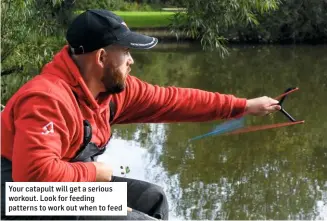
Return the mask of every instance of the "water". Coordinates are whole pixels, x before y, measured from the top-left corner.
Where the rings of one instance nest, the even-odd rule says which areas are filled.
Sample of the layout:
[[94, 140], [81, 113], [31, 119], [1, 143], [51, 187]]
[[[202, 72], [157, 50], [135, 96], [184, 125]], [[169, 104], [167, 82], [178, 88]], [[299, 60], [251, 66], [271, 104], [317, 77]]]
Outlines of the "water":
[[[107, 152], [99, 159], [113, 165], [115, 174], [120, 175], [119, 165], [130, 166], [131, 172], [126, 176], [153, 182], [163, 186], [168, 196], [172, 219], [312, 219], [316, 220], [327, 218], [327, 139], [325, 134], [327, 127], [327, 108], [325, 104], [327, 96], [327, 60], [326, 47], [301, 46], [295, 47], [247, 47], [234, 47], [229, 57], [221, 60], [217, 53], [203, 52], [195, 48], [170, 49], [170, 50], [133, 51], [134, 61], [133, 74], [146, 81], [163, 86], [173, 85], [183, 87], [191, 87], [224, 93], [231, 93], [241, 97], [254, 97], [264, 95], [275, 97], [279, 95], [288, 87], [300, 87], [299, 91], [293, 93], [285, 101], [285, 109], [298, 120], [306, 120], [304, 124], [231, 136], [212, 136], [191, 142], [187, 142], [191, 138], [209, 132], [222, 122], [161, 124], [142, 124], [114, 126], [114, 138]], [[280, 112], [267, 117], [247, 117], [245, 122], [247, 126], [284, 122], [288, 121]]]

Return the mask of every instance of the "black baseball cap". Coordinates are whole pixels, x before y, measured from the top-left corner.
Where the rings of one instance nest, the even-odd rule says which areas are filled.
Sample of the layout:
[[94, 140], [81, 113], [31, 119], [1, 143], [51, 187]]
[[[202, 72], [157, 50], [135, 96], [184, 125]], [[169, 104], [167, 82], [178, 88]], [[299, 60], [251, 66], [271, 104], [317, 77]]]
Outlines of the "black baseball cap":
[[131, 31], [123, 20], [117, 15], [110, 11], [102, 9], [91, 9], [82, 13], [75, 18], [70, 25], [67, 31], [66, 38], [70, 47], [71, 52], [74, 54], [83, 54], [114, 44], [122, 45], [129, 48], [142, 49], [149, 49], [153, 47], [158, 43], [158, 39], [156, 38], [144, 35]]

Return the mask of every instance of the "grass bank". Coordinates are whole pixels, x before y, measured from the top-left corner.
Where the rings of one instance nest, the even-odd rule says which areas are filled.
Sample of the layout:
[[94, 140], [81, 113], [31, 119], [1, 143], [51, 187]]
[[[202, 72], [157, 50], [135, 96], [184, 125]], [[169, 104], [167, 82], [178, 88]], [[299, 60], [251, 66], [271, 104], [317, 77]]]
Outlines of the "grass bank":
[[160, 12], [152, 12], [132, 11], [127, 12], [123, 11], [114, 11], [117, 15], [123, 18], [127, 25], [131, 28], [162, 28], [167, 27], [170, 23], [171, 20], [175, 13], [176, 12], [164, 12], [158, 11]]
[[[168, 26], [169, 25], [172, 18], [176, 12], [172, 11], [114, 11], [114, 13], [121, 17], [125, 21], [129, 28], [164, 28]], [[76, 10], [75, 15], [82, 13], [82, 11], [77, 11]]]

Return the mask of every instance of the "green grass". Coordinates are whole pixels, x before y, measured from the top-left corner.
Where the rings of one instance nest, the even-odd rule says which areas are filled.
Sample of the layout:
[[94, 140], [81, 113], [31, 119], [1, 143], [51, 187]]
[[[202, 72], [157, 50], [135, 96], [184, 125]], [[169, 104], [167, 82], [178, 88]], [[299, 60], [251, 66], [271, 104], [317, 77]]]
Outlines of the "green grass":
[[175, 13], [173, 12], [147, 12], [137, 11], [131, 12], [119, 11], [115, 11], [114, 13], [123, 18], [127, 25], [131, 28], [151, 28], [162, 27], [166, 27], [170, 24], [170, 20]]
[[[163, 11], [165, 12], [155, 11], [114, 11], [114, 13], [121, 17], [126, 23], [129, 28], [153, 28], [166, 27], [170, 24], [170, 20], [176, 12], [171, 12]], [[77, 11], [76, 14], [82, 13], [81, 12], [81, 11]]]

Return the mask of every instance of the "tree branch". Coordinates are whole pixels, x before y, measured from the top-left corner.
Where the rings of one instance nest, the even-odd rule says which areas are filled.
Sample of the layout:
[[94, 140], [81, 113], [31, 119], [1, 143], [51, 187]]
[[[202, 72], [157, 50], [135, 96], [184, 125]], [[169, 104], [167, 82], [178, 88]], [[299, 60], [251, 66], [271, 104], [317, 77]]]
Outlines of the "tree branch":
[[6, 70], [4, 70], [1, 72], [1, 76], [9, 75], [15, 72], [21, 71], [23, 70], [23, 66], [19, 66], [17, 67], [13, 67]]

